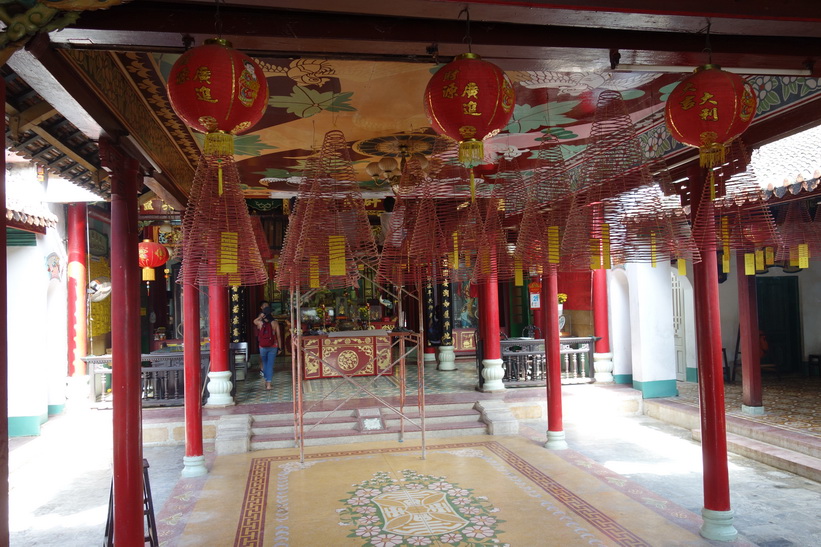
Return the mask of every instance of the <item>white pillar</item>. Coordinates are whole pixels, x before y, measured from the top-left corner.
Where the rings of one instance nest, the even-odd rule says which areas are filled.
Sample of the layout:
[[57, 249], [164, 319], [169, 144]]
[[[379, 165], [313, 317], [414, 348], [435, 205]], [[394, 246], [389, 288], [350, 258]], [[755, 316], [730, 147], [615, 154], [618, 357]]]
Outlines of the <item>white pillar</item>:
[[183, 462], [184, 466], [181, 475], [184, 478], [191, 478], [206, 475], [208, 472], [205, 463], [205, 456], [183, 456]]

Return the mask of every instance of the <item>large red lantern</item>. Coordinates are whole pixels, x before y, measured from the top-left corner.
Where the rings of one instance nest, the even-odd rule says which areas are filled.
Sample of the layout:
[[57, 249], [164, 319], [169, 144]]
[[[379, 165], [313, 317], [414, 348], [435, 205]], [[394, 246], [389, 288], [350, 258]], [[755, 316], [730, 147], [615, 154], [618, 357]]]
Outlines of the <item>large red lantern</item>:
[[715, 65], [704, 65], [696, 69], [693, 74], [681, 81], [668, 97], [665, 108], [665, 118], [667, 126], [674, 138], [685, 144], [699, 148], [701, 165], [707, 167], [723, 164], [726, 146], [745, 131], [753, 120], [757, 104], [756, 95], [751, 85], [739, 75], [724, 71]]
[[169, 259], [169, 253], [165, 246], [149, 240], [145, 240], [138, 245], [139, 255], [139, 266], [143, 269], [142, 277], [143, 281], [154, 281], [155, 277], [154, 268], [164, 265]]
[[[206, 154], [233, 155], [233, 139], [229, 136], [240, 134], [248, 130], [260, 120], [267, 106], [268, 98], [268, 88], [265, 76], [260, 66], [249, 57], [233, 49], [229, 40], [215, 39], [206, 40], [205, 44], [188, 50], [172, 66], [167, 85], [169, 99], [172, 107], [179, 117], [191, 128], [206, 134]], [[231, 148], [211, 150], [213, 146]]]
[[473, 167], [483, 162], [483, 140], [494, 135], [506, 126], [512, 115], [515, 102], [514, 90], [510, 80], [504, 72], [494, 64], [484, 61], [477, 54], [465, 53], [443, 67], [432, 76], [425, 90], [424, 103], [426, 114], [433, 128], [437, 133], [446, 135], [460, 142], [459, 159], [467, 167]]

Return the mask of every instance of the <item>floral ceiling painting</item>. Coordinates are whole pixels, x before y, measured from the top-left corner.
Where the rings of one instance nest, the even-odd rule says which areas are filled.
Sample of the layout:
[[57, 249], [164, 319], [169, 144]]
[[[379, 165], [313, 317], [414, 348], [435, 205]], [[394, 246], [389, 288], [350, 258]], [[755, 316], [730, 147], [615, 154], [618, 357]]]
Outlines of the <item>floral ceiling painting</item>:
[[[434, 134], [425, 116], [422, 99], [428, 80], [441, 66], [433, 63], [381, 62], [295, 58], [257, 58], [268, 80], [270, 95], [267, 111], [259, 124], [250, 133], [236, 137], [236, 159], [247, 198], [283, 198], [295, 195], [309, 159], [318, 149], [326, 132], [333, 130], [342, 131], [350, 145], [352, 158], [364, 195], [375, 197], [390, 195], [390, 186], [381, 186], [364, 170], [368, 164], [386, 156], [398, 157], [410, 144], [411, 152], [429, 153]], [[684, 75], [652, 73], [568, 73], [529, 71], [508, 71], [517, 96], [514, 113], [507, 127], [485, 143], [485, 163], [497, 163], [500, 158], [515, 159], [522, 169], [529, 168], [544, 137], [551, 135], [558, 139], [570, 167], [587, 144], [599, 94], [605, 90], [619, 91], [625, 101], [645, 153], [649, 159], [666, 155], [684, 147], [672, 139], [664, 126], [664, 101]], [[759, 115], [815, 94], [819, 87], [816, 79], [762, 77], [750, 78], [759, 95]], [[165, 80], [177, 55], [155, 54], [152, 60], [161, 80]], [[201, 147], [203, 135], [195, 134], [191, 136]]]

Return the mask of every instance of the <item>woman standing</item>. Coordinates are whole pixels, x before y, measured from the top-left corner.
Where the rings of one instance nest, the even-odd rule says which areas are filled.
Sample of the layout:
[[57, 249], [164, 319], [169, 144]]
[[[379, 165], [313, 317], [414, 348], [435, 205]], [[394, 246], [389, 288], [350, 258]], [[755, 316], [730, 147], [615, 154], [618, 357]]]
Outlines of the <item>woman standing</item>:
[[254, 323], [258, 330], [257, 334], [262, 366], [262, 370], [266, 385], [265, 389], [270, 391], [274, 368], [274, 363], [279, 348], [282, 344], [279, 324], [272, 315], [270, 305], [268, 301], [260, 301], [260, 313], [256, 319], [254, 319]]

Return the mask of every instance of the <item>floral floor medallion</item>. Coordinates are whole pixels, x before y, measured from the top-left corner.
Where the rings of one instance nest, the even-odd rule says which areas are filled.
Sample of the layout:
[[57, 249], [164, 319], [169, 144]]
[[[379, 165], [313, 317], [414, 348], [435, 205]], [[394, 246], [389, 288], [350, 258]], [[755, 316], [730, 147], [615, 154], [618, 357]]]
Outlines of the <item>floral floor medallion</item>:
[[347, 537], [358, 537], [367, 541], [363, 546], [388, 547], [431, 545], [451, 545], [463, 547], [492, 545], [497, 546], [504, 545], [497, 536], [501, 531], [496, 528], [503, 521], [493, 515], [499, 511], [483, 496], [475, 496], [470, 489], [464, 489], [440, 476], [421, 475], [411, 470], [402, 470], [402, 480], [396, 480], [392, 474], [387, 472], [376, 472], [372, 478], [354, 486], [348, 498], [340, 500], [346, 506], [338, 511], [342, 525], [349, 525], [353, 531]]

